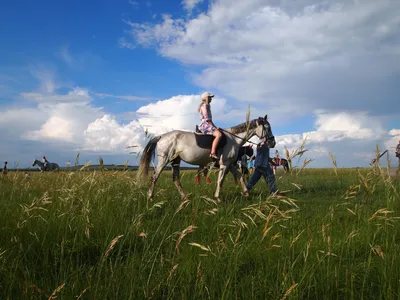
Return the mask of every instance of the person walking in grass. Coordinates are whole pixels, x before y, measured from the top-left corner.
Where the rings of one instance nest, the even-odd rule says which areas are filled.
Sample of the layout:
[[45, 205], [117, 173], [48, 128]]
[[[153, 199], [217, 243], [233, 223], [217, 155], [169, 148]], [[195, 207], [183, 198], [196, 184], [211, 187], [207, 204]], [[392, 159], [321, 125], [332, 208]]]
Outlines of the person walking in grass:
[[3, 174], [7, 174], [8, 170], [7, 166], [8, 164], [7, 160], [6, 162], [5, 160], [4, 165], [2, 172]]
[[270, 154], [270, 150], [267, 145], [265, 140], [262, 140], [257, 146], [257, 154], [255, 159], [254, 166], [255, 167], [254, 172], [247, 185], [248, 192], [252, 191], [251, 190], [260, 179], [262, 176], [269, 187], [271, 194], [275, 194], [277, 196], [286, 196], [282, 193], [278, 193], [275, 181], [275, 177], [272, 169], [269, 162]]
[[395, 154], [396, 152], [396, 156], [398, 159], [398, 166], [400, 169], [400, 139], [398, 145], [397, 143]]

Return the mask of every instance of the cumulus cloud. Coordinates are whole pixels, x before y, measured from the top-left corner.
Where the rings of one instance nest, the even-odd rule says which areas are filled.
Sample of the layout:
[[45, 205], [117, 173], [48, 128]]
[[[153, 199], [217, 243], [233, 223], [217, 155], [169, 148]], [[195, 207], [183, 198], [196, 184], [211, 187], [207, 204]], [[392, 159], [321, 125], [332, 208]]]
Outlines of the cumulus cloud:
[[114, 116], [107, 114], [100, 118], [96, 119], [94, 122], [90, 123], [83, 133], [84, 143], [82, 150], [94, 151], [106, 153], [120, 153], [127, 152], [127, 147], [133, 147], [133, 151], [140, 152], [143, 148], [143, 144], [145, 140], [145, 132], [139, 123], [135, 120], [125, 125], [119, 123]]
[[22, 93], [23, 97], [37, 102], [37, 110], [46, 115], [39, 129], [34, 130], [30, 130], [24, 133], [23, 137], [27, 139], [40, 141], [47, 140], [52, 140], [71, 143], [77, 145], [83, 142], [82, 134], [89, 124], [103, 115], [101, 109], [91, 105], [92, 100], [87, 90], [78, 88], [73, 89], [66, 94], [48, 93]]
[[400, 87], [397, 83], [400, 66], [400, 17], [400, 2], [387, 0], [377, 1], [370, 0], [362, 1], [274, 1], [254, 0], [242, 1], [220, 0], [211, 2], [207, 10], [189, 19], [165, 15], [160, 23], [130, 23], [132, 42], [145, 47], [155, 47], [162, 56], [175, 59], [183, 63], [199, 65], [205, 68], [193, 76], [193, 81], [203, 88], [212, 88], [240, 101], [262, 102], [273, 107], [277, 105], [287, 108], [294, 108], [298, 111], [307, 112], [317, 109], [346, 110], [364, 110], [378, 114], [389, 114], [399, 110], [400, 106], [396, 98], [400, 91]]
[[182, 2], [184, 9], [188, 11], [190, 14], [194, 8], [199, 4], [203, 2], [205, 0], [183, 0]]
[[400, 129], [392, 129], [389, 131], [390, 139], [384, 143], [388, 150], [395, 151], [397, 145], [400, 141]]
[[279, 136], [278, 144], [285, 145], [299, 146], [305, 138], [310, 143], [333, 142], [347, 140], [364, 140], [379, 141], [388, 136], [388, 132], [384, 128], [378, 118], [370, 116], [361, 113], [355, 114], [343, 113], [316, 113], [316, 118], [315, 122], [316, 130], [302, 133], [303, 134], [290, 134]]
[[[351, 165], [358, 164], [364, 166], [368, 165], [374, 155], [376, 145], [380, 146], [382, 153], [391, 140], [391, 135], [395, 135], [398, 131], [387, 131], [378, 117], [372, 116], [365, 113], [333, 113], [317, 112], [315, 123], [316, 130], [302, 133], [303, 134], [287, 134], [277, 136], [277, 148], [280, 153], [284, 153], [284, 147], [288, 148], [289, 153], [298, 148], [306, 140], [306, 148], [310, 150], [306, 155], [321, 160], [316, 164], [329, 163], [329, 151], [337, 156], [338, 161], [346, 165]], [[392, 148], [386, 148], [392, 152]]]
[[[165, 100], [158, 101], [145, 106], [140, 107], [136, 112], [140, 124], [152, 134], [161, 134], [175, 129], [195, 131], [195, 125], [200, 123], [199, 116], [197, 109], [202, 100], [199, 95], [178, 95]], [[230, 106], [228, 106], [226, 100], [222, 98], [215, 97], [212, 102], [212, 111], [214, 116], [218, 116], [219, 121], [220, 120], [224, 119], [219, 117], [225, 115], [230, 111]]]

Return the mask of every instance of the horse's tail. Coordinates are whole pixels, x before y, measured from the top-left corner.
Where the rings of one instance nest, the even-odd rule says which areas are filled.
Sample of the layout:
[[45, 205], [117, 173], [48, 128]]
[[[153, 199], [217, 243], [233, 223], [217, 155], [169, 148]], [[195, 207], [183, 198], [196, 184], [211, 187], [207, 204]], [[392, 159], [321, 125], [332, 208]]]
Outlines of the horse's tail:
[[156, 136], [151, 139], [147, 144], [143, 152], [138, 170], [137, 177], [138, 180], [144, 180], [148, 175], [149, 165], [151, 161], [155, 154], [155, 150], [158, 142], [160, 140], [161, 136]]

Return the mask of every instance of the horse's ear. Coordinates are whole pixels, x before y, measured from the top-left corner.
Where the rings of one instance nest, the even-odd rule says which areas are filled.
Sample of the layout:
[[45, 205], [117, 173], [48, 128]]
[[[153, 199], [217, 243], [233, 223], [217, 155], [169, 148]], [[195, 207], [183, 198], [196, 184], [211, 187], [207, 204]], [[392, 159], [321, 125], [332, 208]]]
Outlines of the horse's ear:
[[268, 115], [266, 114], [264, 118], [265, 121], [269, 120], [268, 119]]

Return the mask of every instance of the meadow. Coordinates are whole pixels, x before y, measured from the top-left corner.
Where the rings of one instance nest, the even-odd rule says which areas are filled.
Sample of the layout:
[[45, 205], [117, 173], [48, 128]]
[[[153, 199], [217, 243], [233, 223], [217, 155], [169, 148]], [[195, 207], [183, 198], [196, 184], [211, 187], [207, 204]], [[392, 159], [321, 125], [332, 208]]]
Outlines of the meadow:
[[31, 178], [25, 178], [24, 173], [12, 172], [0, 179], [0, 299], [400, 299], [400, 211], [399, 180], [388, 175], [387, 169], [376, 166], [367, 169], [294, 169], [290, 175], [279, 170], [276, 178], [279, 190], [286, 191], [286, 198], [272, 198], [264, 181], [258, 183], [249, 198], [244, 198], [230, 173], [224, 183], [220, 204], [212, 200], [217, 174], [211, 173], [212, 184], [206, 185], [203, 176], [201, 185], [195, 185], [195, 171], [182, 171], [182, 186], [190, 195], [188, 201], [182, 202], [168, 172], [163, 173], [157, 186], [155, 200], [147, 203], [146, 196], [147, 187], [137, 184], [134, 171], [92, 171], [48, 173], [32, 173]]

